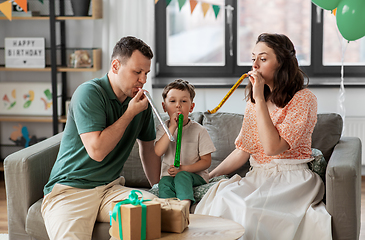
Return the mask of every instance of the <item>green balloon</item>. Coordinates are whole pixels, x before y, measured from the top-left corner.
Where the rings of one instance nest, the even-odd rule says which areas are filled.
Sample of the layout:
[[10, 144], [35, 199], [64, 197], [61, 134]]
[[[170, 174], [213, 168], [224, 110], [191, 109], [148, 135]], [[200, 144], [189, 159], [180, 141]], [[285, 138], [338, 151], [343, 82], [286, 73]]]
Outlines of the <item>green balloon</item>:
[[312, 0], [313, 3], [318, 6], [326, 10], [332, 10], [336, 8], [337, 8], [337, 7], [341, 1], [342, 0]]
[[343, 37], [349, 41], [354, 41], [361, 38], [365, 36], [365, 0], [342, 0], [339, 5], [337, 9], [336, 15], [337, 25], [340, 32]]

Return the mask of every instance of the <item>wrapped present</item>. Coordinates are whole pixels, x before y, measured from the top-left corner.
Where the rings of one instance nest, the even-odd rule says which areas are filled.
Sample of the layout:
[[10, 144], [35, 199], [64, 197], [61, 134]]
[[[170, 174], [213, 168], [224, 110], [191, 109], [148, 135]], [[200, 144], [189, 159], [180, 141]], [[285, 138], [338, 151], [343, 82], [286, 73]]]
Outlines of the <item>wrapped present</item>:
[[110, 220], [111, 229], [110, 230], [110, 235], [115, 238], [122, 240], [146, 240], [160, 238], [161, 236], [161, 210], [160, 203], [153, 201], [147, 200], [139, 199], [136, 192], [138, 192], [142, 195], [140, 191], [136, 190], [132, 190], [130, 194], [128, 199], [118, 202], [112, 202], [112, 210]]
[[189, 203], [186, 201], [181, 201], [176, 198], [167, 199], [155, 198], [153, 201], [161, 203], [161, 230], [164, 232], [171, 232], [180, 233], [184, 231], [184, 229], [188, 227], [189, 223]]

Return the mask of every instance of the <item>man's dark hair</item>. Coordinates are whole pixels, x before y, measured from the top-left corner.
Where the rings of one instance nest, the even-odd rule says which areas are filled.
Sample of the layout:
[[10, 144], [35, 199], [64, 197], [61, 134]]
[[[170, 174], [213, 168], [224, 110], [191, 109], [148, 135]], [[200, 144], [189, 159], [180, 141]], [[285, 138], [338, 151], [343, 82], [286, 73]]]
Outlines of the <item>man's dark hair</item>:
[[149, 59], [153, 59], [153, 53], [150, 47], [144, 42], [142, 40], [132, 36], [129, 36], [121, 38], [114, 47], [113, 52], [111, 56], [111, 60], [118, 59], [123, 63], [130, 58], [134, 51], [136, 50], [140, 51], [143, 55]]

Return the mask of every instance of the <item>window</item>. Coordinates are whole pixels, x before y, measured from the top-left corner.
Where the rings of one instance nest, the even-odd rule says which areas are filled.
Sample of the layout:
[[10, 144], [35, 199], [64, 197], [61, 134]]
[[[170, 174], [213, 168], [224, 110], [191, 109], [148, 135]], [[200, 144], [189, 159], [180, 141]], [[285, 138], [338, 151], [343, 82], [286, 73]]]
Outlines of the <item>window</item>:
[[198, 0], [195, 9], [188, 0], [183, 6], [178, 4], [185, 1], [171, 0], [170, 4], [166, 7], [166, 1], [159, 1], [156, 5], [156, 73], [157, 77], [238, 77], [251, 69], [251, 52], [258, 35], [263, 32], [276, 32], [286, 34], [293, 42], [296, 48], [298, 61], [303, 71], [310, 76], [340, 77], [342, 58], [342, 52], [341, 48], [346, 49], [344, 63], [345, 67], [345, 76], [359, 76], [365, 73], [365, 38], [348, 43], [344, 41], [337, 29], [335, 16], [329, 11], [324, 11], [309, 1], [293, 0]]

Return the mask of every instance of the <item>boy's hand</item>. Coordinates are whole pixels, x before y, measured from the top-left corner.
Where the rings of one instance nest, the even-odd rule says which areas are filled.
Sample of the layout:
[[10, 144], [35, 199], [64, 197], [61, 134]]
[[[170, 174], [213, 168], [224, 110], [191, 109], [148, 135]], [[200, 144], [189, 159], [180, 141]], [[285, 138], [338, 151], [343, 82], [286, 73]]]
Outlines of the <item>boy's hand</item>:
[[178, 172], [182, 171], [181, 167], [181, 165], [179, 169], [175, 168], [175, 167], [174, 165], [170, 165], [170, 169], [169, 167], [168, 172], [170, 175], [170, 176], [175, 177]]
[[170, 131], [171, 129], [174, 130], [170, 132], [173, 134], [178, 127], [178, 117], [180, 113], [176, 112], [177, 113], [173, 113], [170, 117], [170, 126], [169, 124]]

